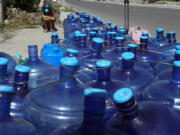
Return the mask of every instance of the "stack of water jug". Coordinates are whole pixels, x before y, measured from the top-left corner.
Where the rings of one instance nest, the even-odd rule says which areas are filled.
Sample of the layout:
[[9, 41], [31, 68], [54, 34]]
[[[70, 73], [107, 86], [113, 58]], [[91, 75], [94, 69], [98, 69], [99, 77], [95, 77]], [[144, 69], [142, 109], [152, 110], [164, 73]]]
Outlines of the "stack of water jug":
[[176, 33], [173, 31], [167, 32], [165, 37], [163, 28], [156, 28], [156, 37], [150, 37], [148, 33], [143, 33], [139, 43], [135, 43], [128, 35], [127, 30], [109, 22], [105, 23], [101, 18], [82, 12], [77, 12], [73, 14], [68, 14], [64, 22], [64, 39], [61, 39], [57, 33], [52, 33], [51, 38], [51, 42], [44, 45], [39, 56], [37, 45], [28, 45], [29, 59], [22, 65], [17, 64], [13, 57], [0, 51], [0, 135], [180, 135], [180, 45], [176, 40]]

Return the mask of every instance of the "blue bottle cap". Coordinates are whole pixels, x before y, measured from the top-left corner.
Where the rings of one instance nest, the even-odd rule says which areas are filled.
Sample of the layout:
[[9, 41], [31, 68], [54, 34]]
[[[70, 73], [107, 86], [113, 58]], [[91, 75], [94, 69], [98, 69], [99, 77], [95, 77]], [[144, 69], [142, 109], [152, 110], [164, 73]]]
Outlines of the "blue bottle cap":
[[112, 64], [112, 62], [108, 60], [99, 60], [96, 62], [96, 66], [102, 68], [106, 68], [111, 66]]
[[107, 96], [108, 92], [106, 90], [97, 88], [86, 88], [84, 91], [84, 96], [88, 96], [95, 97], [105, 98]]
[[176, 50], [175, 53], [176, 54], [180, 55], [180, 50]]
[[78, 59], [75, 57], [63, 57], [62, 59], [61, 57], [60, 63], [67, 66], [77, 66], [79, 63]]
[[149, 35], [148, 32], [142, 32], [142, 36], [148, 36]]
[[116, 37], [113, 39], [118, 40], [125, 40], [125, 38], [123, 37]]
[[117, 34], [117, 32], [108, 32], [108, 34], [113, 34], [111, 35], [116, 34]]
[[74, 34], [76, 36], [78, 36], [82, 33], [79, 31], [75, 31]]
[[14, 90], [15, 89], [11, 86], [5, 85], [0, 85], [0, 92], [13, 92]]
[[122, 88], [118, 90], [114, 93], [113, 98], [113, 100], [117, 103], [124, 103], [128, 101], [133, 97], [133, 93], [131, 89], [129, 88]]
[[93, 42], [101, 44], [105, 42], [104, 41], [102, 38], [93, 38]]
[[180, 67], [180, 61], [174, 61], [173, 64], [175, 67]]
[[30, 72], [31, 68], [27, 66], [19, 65], [18, 64], [15, 68], [16, 71], [21, 72], [28, 72], [26, 73]]
[[127, 60], [133, 60], [135, 57], [134, 53], [130, 52], [123, 52], [121, 55], [122, 59]]
[[120, 32], [126, 32], [126, 29], [119, 29]]
[[51, 36], [58, 36], [58, 33], [53, 32], [52, 31]]
[[66, 49], [67, 52], [72, 53], [77, 53], [75, 54], [79, 53], [79, 50], [74, 49], [70, 48]]
[[174, 31], [169, 31], [171, 32], [167, 32], [167, 34], [173, 35], [177, 33]]
[[127, 44], [127, 47], [133, 48], [137, 48], [138, 46], [138, 45], [134, 43], [131, 43]]
[[144, 40], [148, 40], [150, 38], [147, 36], [141, 36], [140, 39]]
[[7, 58], [1, 57], [0, 58], [0, 65], [7, 65], [9, 60]]
[[90, 34], [93, 35], [97, 33], [95, 31], [91, 31]]
[[111, 27], [117, 27], [117, 24], [112, 24]]
[[79, 35], [80, 37], [84, 37], [88, 35], [81, 33]]
[[177, 44], [176, 46], [176, 50], [180, 50], [180, 44]]
[[163, 32], [165, 30], [162, 28], [157, 28], [156, 31], [159, 32]]

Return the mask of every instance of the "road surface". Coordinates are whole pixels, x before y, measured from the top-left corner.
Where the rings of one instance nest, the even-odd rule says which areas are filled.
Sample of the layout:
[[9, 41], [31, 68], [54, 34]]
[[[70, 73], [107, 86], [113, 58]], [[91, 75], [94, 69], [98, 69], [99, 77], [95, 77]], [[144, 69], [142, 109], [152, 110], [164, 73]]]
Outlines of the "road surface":
[[[179, 10], [175, 9], [155, 8], [149, 7], [145, 7], [131, 6], [130, 9], [130, 25], [133, 26], [139, 26], [143, 27], [147, 29], [153, 34], [156, 27], [161, 27], [165, 28], [165, 31], [172, 31], [172, 30], [177, 32], [177, 37], [180, 41], [180, 8]], [[124, 22], [123, 17], [124, 15], [123, 10], [123, 6], [121, 5], [114, 4], [110, 4], [95, 2], [91, 2], [75, 0], [66, 0], [66, 2], [72, 6], [73, 6], [80, 9], [81, 11], [85, 11], [91, 13], [91, 14], [95, 14], [102, 17], [105, 21], [110, 21], [117, 24], [121, 26], [123, 26]]]

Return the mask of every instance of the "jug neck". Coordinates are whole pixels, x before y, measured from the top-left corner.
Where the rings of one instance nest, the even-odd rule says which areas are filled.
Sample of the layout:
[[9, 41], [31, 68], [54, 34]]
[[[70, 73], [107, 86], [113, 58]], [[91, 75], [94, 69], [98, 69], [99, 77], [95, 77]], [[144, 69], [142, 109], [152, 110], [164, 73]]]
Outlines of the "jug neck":
[[101, 57], [102, 45], [94, 43], [92, 43], [92, 54], [93, 58], [98, 59]]
[[148, 48], [148, 38], [145, 39], [141, 38], [140, 41], [140, 49], [145, 50], [149, 49]]
[[28, 86], [29, 76], [29, 72], [21, 72], [17, 71], [15, 72], [14, 85], [14, 89], [17, 93], [22, 94], [27, 92], [28, 90]]
[[0, 92], [0, 121], [2, 121], [7, 120], [11, 118], [10, 115], [10, 105], [13, 95], [9, 93], [6, 93]]
[[111, 79], [111, 67], [102, 68], [98, 67], [97, 68], [98, 81], [110, 81]]
[[79, 45], [77, 45], [81, 48], [86, 48], [87, 47], [87, 43], [86, 40], [87, 42], [87, 37], [85, 36], [81, 36], [83, 37], [79, 36], [79, 41], [78, 39]]
[[157, 32], [156, 37], [157, 40], [160, 41], [164, 40], [164, 32], [162, 30], [161, 32]]
[[129, 46], [128, 51], [133, 53], [135, 57], [136, 60], [137, 52], [137, 48], [135, 47], [130, 47]]
[[30, 62], [34, 62], [39, 61], [38, 53], [38, 49], [36, 45], [30, 45], [32, 46], [28, 46], [29, 60]]
[[4, 65], [0, 65], [0, 74], [6, 74], [7, 72], [7, 66], [9, 65], [5, 64]]
[[179, 62], [180, 58], [180, 51], [178, 51], [180, 50], [176, 51], [175, 56], [175, 60], [178, 60]]
[[134, 65], [134, 64], [133, 60], [124, 60], [123, 58], [122, 63], [122, 68], [125, 69], [132, 69]]
[[119, 103], [121, 104], [117, 103], [116, 102], [117, 109], [118, 109], [120, 113], [122, 113], [124, 121], [125, 120], [131, 120], [137, 117], [138, 113], [138, 106], [136, 101], [133, 96], [131, 99], [124, 103]]
[[180, 67], [173, 66], [173, 69], [172, 78], [174, 82], [180, 83]]
[[172, 31], [173, 32], [168, 32], [166, 37], [168, 41], [168, 43], [176, 43], [176, 32]]

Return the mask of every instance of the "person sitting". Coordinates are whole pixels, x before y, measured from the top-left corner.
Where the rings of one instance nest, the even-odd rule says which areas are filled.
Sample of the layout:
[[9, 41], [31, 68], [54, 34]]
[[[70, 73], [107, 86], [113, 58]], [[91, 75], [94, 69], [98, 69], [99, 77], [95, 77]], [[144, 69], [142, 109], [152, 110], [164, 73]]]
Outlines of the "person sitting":
[[57, 31], [57, 28], [56, 30], [55, 25], [56, 17], [51, 4], [46, 2], [45, 2], [42, 8], [42, 25], [45, 31], [46, 32], [50, 32]]

